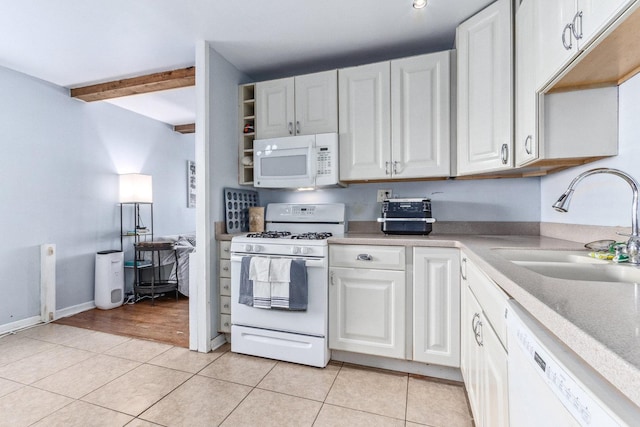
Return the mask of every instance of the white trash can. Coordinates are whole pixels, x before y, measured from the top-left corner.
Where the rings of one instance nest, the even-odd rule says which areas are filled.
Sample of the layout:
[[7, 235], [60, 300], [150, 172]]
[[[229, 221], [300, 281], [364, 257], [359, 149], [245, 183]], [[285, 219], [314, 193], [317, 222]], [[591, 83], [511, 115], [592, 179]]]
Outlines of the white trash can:
[[122, 305], [124, 300], [124, 252], [116, 250], [108, 250], [106, 251], [101, 251], [96, 254], [95, 281], [95, 294], [94, 301], [97, 308], [102, 309], [111, 309]]

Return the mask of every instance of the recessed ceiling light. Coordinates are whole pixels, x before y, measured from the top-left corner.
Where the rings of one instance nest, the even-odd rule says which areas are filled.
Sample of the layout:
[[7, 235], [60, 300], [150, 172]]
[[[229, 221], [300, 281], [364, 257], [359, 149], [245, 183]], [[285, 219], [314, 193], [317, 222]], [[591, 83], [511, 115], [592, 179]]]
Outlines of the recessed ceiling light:
[[413, 0], [413, 8], [417, 9], [421, 9], [424, 8], [427, 4], [427, 0]]

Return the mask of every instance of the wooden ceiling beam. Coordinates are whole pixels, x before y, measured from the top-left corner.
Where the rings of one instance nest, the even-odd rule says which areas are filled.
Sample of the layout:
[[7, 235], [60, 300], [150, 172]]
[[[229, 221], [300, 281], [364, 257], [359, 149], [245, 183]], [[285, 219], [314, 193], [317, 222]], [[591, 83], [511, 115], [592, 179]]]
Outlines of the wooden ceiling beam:
[[195, 85], [195, 67], [190, 67], [186, 68], [160, 72], [147, 75], [130, 78], [71, 89], [70, 93], [71, 97], [77, 98], [88, 102], [97, 101], [127, 96], [192, 86]]
[[189, 123], [191, 124], [175, 125], [174, 127], [174, 131], [177, 132], [184, 134], [188, 134], [195, 133], [195, 123]]

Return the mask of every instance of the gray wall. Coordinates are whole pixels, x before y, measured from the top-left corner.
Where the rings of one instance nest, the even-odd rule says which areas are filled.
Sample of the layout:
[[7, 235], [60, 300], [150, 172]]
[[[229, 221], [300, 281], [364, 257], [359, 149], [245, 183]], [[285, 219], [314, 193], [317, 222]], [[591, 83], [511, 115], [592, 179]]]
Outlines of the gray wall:
[[463, 180], [362, 184], [353, 184], [346, 188], [323, 189], [308, 192], [260, 190], [260, 201], [262, 205], [272, 202], [307, 202], [311, 203], [334, 202], [341, 202], [346, 204], [348, 220], [373, 220], [379, 216], [381, 205], [376, 201], [377, 189], [391, 189], [394, 196], [415, 197], [426, 197], [432, 199], [432, 210], [434, 219], [444, 221], [532, 221], [536, 222], [540, 220], [540, 182], [538, 178], [520, 179], [474, 180]]
[[[209, 179], [211, 223], [224, 220], [223, 188], [228, 187], [238, 188], [238, 85], [247, 82], [247, 77], [237, 69], [215, 50], [210, 48], [208, 65], [210, 78], [209, 93], [209, 141], [210, 146], [209, 157]], [[217, 288], [218, 266], [214, 261], [211, 265], [210, 277], [211, 295], [211, 325], [213, 337], [217, 334], [219, 318], [218, 313], [219, 304]], [[217, 247], [213, 232], [210, 237], [211, 260], [217, 259]]]
[[589, 177], [580, 183], [574, 194], [569, 212], [564, 214], [554, 211], [551, 206], [567, 187], [574, 177], [585, 170], [597, 167], [609, 167], [621, 169], [640, 181], [640, 119], [640, 74], [619, 86], [619, 155], [588, 164], [542, 178], [541, 187], [541, 221], [549, 222], [609, 226], [618, 226], [631, 227], [631, 206], [632, 194], [629, 185], [619, 178], [611, 175], [600, 175]]
[[186, 160], [194, 160], [194, 136], [174, 133], [169, 126], [106, 103], [86, 103], [69, 98], [66, 90], [5, 68], [0, 68], [0, 138], [3, 154], [0, 158], [0, 204], [3, 208], [0, 217], [4, 244], [0, 248], [0, 290], [0, 326], [40, 315], [40, 243], [53, 243], [57, 245], [57, 310], [89, 302], [94, 299], [94, 267], [96, 251], [119, 247], [118, 174], [136, 172], [151, 174], [154, 181], [155, 235], [178, 234], [195, 230], [195, 209], [186, 209]]

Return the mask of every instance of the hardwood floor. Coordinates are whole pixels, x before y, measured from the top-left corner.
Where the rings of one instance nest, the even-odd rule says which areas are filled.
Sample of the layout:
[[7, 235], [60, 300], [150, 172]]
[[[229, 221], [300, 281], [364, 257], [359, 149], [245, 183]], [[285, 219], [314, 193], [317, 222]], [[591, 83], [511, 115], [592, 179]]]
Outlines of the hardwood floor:
[[155, 306], [149, 298], [130, 305], [124, 305], [120, 307], [108, 310], [93, 309], [68, 317], [57, 320], [56, 323], [120, 335], [156, 341], [187, 348], [189, 344], [189, 310], [188, 298], [181, 295], [177, 303], [173, 294], [155, 299]]

